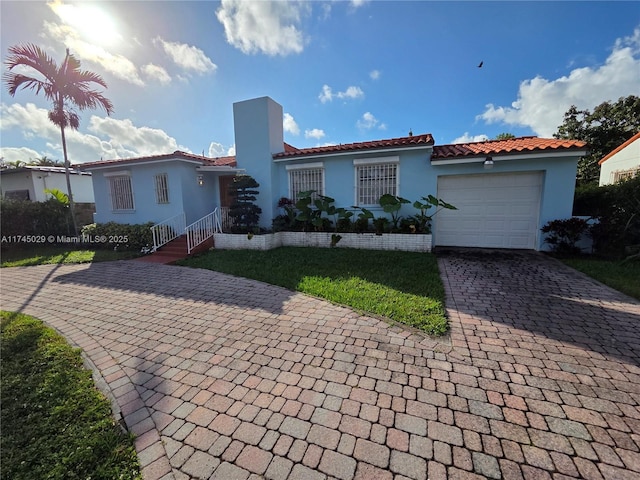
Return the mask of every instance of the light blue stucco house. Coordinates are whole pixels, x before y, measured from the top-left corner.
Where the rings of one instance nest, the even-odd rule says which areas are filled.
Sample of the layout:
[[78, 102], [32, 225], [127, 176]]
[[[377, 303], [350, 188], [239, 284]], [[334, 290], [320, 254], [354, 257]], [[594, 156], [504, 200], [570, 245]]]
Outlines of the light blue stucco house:
[[[161, 222], [177, 216], [189, 224], [205, 217], [217, 208], [223, 211], [230, 205], [226, 187], [236, 173], [247, 173], [260, 183], [257, 203], [262, 208], [261, 227], [270, 228], [272, 219], [281, 213], [277, 205], [280, 197], [295, 199], [300, 191], [315, 190], [336, 199], [336, 206], [349, 207], [354, 205], [371, 209], [377, 217], [385, 214], [376, 203], [382, 194], [389, 193], [414, 201], [431, 193], [456, 206], [458, 210], [441, 210], [433, 220], [433, 245], [541, 250], [544, 244], [539, 229], [550, 220], [571, 217], [577, 162], [586, 152], [585, 143], [578, 141], [524, 137], [513, 139], [437, 146], [429, 133], [384, 140], [299, 149], [285, 143], [283, 135], [283, 108], [268, 96], [235, 103], [233, 107], [236, 153], [234, 157], [210, 158], [177, 151], [171, 154], [88, 163], [81, 167], [92, 173], [96, 207], [95, 222], [131, 223]], [[413, 215], [417, 211], [410, 205], [405, 205], [401, 215]]]

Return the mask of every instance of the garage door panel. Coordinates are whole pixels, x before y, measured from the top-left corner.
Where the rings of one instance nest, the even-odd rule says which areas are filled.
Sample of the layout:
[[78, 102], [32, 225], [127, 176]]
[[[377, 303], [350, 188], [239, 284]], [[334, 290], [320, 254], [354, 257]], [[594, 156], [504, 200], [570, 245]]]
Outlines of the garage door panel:
[[463, 246], [471, 246], [493, 248], [535, 248], [541, 191], [543, 178], [542, 172], [528, 172], [513, 174], [495, 174], [444, 176], [438, 177], [438, 197], [456, 206], [458, 210], [441, 210], [436, 218], [435, 239], [436, 245]]

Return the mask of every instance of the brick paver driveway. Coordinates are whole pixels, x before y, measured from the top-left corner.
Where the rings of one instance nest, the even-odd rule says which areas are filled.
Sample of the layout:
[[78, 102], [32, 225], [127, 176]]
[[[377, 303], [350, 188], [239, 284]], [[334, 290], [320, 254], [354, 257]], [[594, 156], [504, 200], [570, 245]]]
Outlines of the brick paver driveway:
[[364, 479], [570, 479], [640, 479], [640, 304], [538, 254], [472, 251], [442, 255], [439, 259], [447, 292], [452, 337], [437, 343], [326, 302], [256, 282], [207, 271], [134, 262], [119, 262], [69, 266], [43, 266], [2, 270], [2, 308], [32, 314], [54, 326], [85, 351], [112, 392], [128, 428], [138, 435], [136, 444], [145, 479]]

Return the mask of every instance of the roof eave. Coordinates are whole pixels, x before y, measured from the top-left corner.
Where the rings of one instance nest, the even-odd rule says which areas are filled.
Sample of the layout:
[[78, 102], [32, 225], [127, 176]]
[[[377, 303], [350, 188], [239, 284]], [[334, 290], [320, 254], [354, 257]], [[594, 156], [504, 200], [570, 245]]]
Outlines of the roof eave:
[[196, 168], [197, 171], [202, 172], [208, 172], [229, 173], [236, 173], [245, 170], [234, 166], [224, 165], [203, 165]]
[[549, 151], [541, 150], [533, 152], [521, 152], [514, 154], [494, 154], [490, 153], [474, 155], [450, 157], [431, 159], [431, 165], [448, 165], [463, 164], [483, 162], [490, 156], [494, 161], [504, 161], [523, 160], [549, 158], [574, 157], [580, 157], [586, 155], [589, 150], [583, 149], [566, 149], [561, 151]]
[[115, 161], [108, 164], [104, 163], [98, 164], [85, 164], [79, 167], [80, 169], [89, 171], [96, 170], [114, 168], [120, 168], [141, 165], [145, 165], [153, 163], [164, 163], [174, 161], [184, 162], [197, 165], [203, 165], [204, 162], [199, 160], [182, 158], [172, 157], [171, 158], [153, 159], [138, 159]]
[[273, 156], [273, 161], [277, 163], [292, 161], [314, 159], [325, 157], [330, 157], [362, 155], [408, 151], [422, 150], [433, 151], [433, 144], [421, 144], [419, 145], [415, 145], [400, 147], [396, 146], [380, 148], [362, 149], [355, 149], [332, 152], [322, 152], [307, 154], [292, 154], [284, 156], [277, 154]]

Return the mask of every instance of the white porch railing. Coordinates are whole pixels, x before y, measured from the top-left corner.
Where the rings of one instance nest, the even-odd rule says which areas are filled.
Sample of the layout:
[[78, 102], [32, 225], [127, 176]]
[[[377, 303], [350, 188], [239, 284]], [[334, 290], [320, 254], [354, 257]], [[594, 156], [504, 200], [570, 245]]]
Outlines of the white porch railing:
[[186, 221], [185, 213], [183, 212], [152, 226], [151, 229], [153, 237], [153, 251], [155, 252], [159, 248], [185, 233]]
[[230, 207], [220, 207], [220, 215], [222, 231], [229, 232], [234, 223], [233, 218], [229, 216]]
[[220, 214], [219, 210], [217, 207], [213, 212], [203, 217], [185, 228], [185, 232], [187, 237], [187, 251], [189, 255], [192, 251], [192, 250], [210, 238], [217, 232], [222, 232]]

